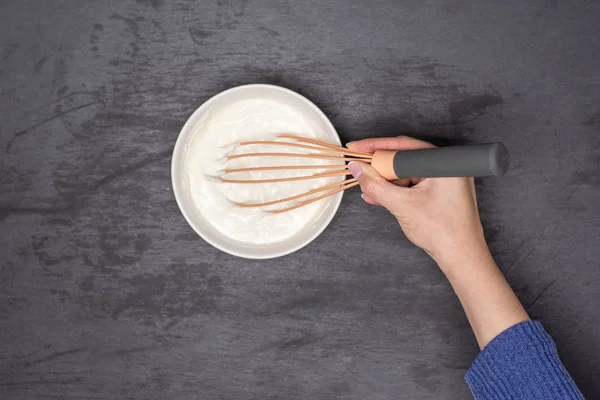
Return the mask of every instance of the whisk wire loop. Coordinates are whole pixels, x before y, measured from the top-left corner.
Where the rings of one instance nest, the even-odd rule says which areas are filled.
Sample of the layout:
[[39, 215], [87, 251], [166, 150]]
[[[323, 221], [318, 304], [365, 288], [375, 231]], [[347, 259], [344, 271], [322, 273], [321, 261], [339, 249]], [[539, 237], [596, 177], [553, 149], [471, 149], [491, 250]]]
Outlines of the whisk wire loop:
[[[318, 140], [290, 134], [280, 134], [275, 137], [282, 140], [253, 140], [240, 142], [236, 148], [226, 156], [226, 161], [256, 157], [289, 157], [303, 159], [315, 159], [341, 162], [358, 161], [370, 163], [373, 155], [369, 153], [354, 151]], [[291, 182], [325, 178], [340, 177], [352, 175], [345, 164], [312, 164], [310, 165], [289, 165], [259, 166], [236, 168], [223, 168], [222, 175], [218, 178], [222, 183], [243, 184], [265, 184]], [[358, 181], [354, 177], [333, 183], [295, 195], [280, 199], [255, 203], [246, 203], [234, 202], [237, 206], [245, 208], [261, 208], [290, 202], [305, 198], [309, 198], [283, 208], [265, 211], [272, 214], [279, 214], [297, 209], [358, 185]], [[320, 172], [308, 175], [280, 178], [256, 179], [242, 179], [229, 177], [231, 174], [267, 171], [283, 171], [285, 170], [327, 170], [324, 172]], [[236, 152], [241, 148], [254, 145], [267, 146], [279, 146], [310, 151], [302, 153], [276, 152]]]

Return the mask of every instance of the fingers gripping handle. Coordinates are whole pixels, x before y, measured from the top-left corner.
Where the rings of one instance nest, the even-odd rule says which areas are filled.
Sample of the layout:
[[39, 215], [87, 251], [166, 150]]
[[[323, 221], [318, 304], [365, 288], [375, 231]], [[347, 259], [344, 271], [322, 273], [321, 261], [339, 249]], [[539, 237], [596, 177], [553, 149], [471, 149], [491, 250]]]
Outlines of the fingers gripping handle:
[[389, 180], [400, 178], [419, 177], [473, 177], [502, 176], [507, 171], [509, 164], [509, 156], [508, 149], [501, 143], [447, 147], [404, 151], [376, 151], [373, 156], [372, 165], [383, 177]]

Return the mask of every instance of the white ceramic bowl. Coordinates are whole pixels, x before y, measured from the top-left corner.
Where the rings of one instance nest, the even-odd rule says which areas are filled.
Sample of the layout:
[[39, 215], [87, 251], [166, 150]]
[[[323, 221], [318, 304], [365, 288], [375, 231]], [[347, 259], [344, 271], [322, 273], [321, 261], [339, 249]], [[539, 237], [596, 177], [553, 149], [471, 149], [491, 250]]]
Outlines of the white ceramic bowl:
[[266, 259], [284, 256], [302, 248], [311, 242], [326, 228], [333, 218], [341, 202], [343, 191], [319, 201], [323, 206], [322, 211], [297, 234], [282, 242], [263, 245], [258, 245], [239, 242], [225, 236], [212, 226], [198, 209], [193, 201], [189, 187], [189, 183], [182, 172], [185, 164], [186, 150], [198, 125], [206, 119], [211, 111], [240, 100], [252, 98], [262, 98], [275, 100], [292, 106], [320, 124], [320, 139], [336, 144], [341, 145], [339, 137], [332, 124], [321, 110], [306, 98], [290, 90], [278, 86], [262, 84], [254, 84], [231, 88], [216, 95], [200, 106], [192, 115], [184, 125], [177, 139], [172, 158], [171, 176], [175, 198], [184, 217], [197, 234], [214, 247], [235, 256], [252, 259]]

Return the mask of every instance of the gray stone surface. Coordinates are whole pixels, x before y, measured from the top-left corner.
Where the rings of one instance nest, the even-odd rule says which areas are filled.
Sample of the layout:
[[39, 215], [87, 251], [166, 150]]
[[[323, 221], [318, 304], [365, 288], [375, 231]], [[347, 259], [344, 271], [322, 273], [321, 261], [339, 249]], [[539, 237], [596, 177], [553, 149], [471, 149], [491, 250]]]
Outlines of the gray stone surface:
[[442, 144], [501, 140], [512, 150], [513, 166], [507, 178], [481, 180], [477, 190], [490, 245], [504, 273], [533, 317], [540, 319], [556, 340], [564, 362], [587, 397], [600, 394], [600, 270], [598, 263], [600, 188], [600, 4], [596, 1], [505, 0], [374, 1], [203, 1], [165, 0], [83, 1], [3, 0], [0, 5], [0, 399], [402, 399], [467, 398], [471, 395], [462, 377], [477, 353], [475, 340], [448, 283], [427, 256], [407, 242], [391, 216], [362, 202], [357, 191], [348, 193], [333, 223], [313, 244], [290, 256], [272, 261], [245, 261], [217, 251], [199, 239], [186, 224], [175, 203], [170, 184], [170, 155], [179, 130], [190, 113], [210, 96], [235, 85], [258, 82], [278, 84], [305, 94], [324, 110], [345, 140], [410, 132]]

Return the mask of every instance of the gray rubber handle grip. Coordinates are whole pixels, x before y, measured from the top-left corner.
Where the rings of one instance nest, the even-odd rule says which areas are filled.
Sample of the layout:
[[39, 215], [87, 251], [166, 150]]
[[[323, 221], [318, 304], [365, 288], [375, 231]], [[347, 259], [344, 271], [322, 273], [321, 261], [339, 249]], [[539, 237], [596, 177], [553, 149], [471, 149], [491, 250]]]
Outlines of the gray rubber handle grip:
[[400, 151], [395, 154], [393, 160], [393, 168], [397, 178], [422, 177], [471, 177], [502, 176], [507, 171], [509, 164], [509, 153], [507, 147], [500, 143], [447, 147], [405, 151]]

